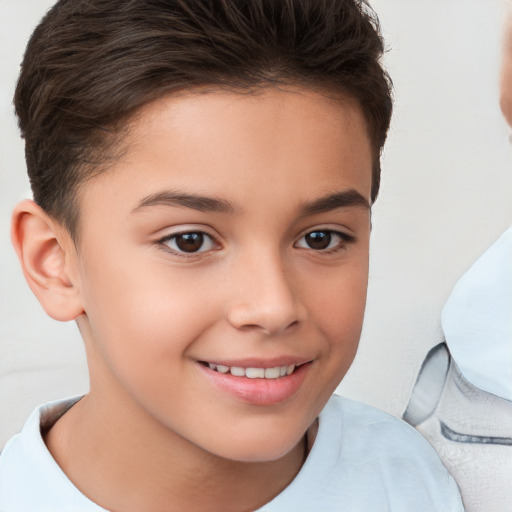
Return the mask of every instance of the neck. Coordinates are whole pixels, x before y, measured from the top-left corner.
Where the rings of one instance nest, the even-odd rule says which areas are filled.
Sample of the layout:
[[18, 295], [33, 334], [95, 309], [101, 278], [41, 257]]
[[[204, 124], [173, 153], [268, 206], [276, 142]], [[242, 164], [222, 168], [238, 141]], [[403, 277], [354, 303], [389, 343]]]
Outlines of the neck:
[[307, 442], [305, 437], [284, 456], [276, 460], [261, 462], [242, 462], [229, 460], [207, 452], [194, 444], [145, 416], [132, 404], [115, 402], [119, 407], [111, 407], [112, 403], [99, 394], [91, 393], [76, 404], [60, 419], [46, 435], [45, 441], [54, 458], [75, 486], [92, 501], [109, 510], [163, 512], [190, 510], [234, 512], [257, 509], [281, 492], [293, 479], [301, 468], [307, 453]]

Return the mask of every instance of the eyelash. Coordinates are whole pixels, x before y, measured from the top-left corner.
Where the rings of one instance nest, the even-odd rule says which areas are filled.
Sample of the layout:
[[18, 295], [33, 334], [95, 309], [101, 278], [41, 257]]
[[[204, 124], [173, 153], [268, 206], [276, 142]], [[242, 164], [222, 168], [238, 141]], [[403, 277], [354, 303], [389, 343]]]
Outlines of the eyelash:
[[[219, 245], [212, 236], [205, 232], [200, 230], [190, 230], [168, 235], [158, 240], [157, 243], [166, 251], [183, 258], [193, 258], [204, 253], [208, 253], [218, 247]], [[316, 253], [321, 254], [333, 254], [345, 248], [346, 244], [355, 243], [356, 237], [343, 232], [331, 229], [315, 229], [305, 233], [295, 242], [294, 247], [307, 250], [311, 250]], [[316, 249], [310, 246], [300, 246], [299, 242], [307, 237], [320, 233], [328, 235], [328, 246], [325, 248]], [[186, 237], [186, 235], [199, 237], [200, 246], [198, 250], [187, 252], [175, 244], [179, 237]], [[339, 240], [334, 247], [328, 247], [332, 242], [332, 236], [339, 238]], [[210, 247], [203, 249], [205, 239], [209, 240]], [[170, 247], [170, 243], [173, 243], [174, 247]]]
[[[312, 250], [318, 254], [334, 254], [341, 250], [346, 248], [346, 244], [354, 243], [357, 240], [354, 236], [344, 232], [326, 228], [322, 229], [321, 228], [309, 231], [300, 237], [298, 241], [293, 245], [301, 249]], [[315, 249], [311, 246], [305, 247], [298, 246], [299, 242], [309, 236], [320, 233], [329, 235], [328, 242], [329, 242], [327, 247], [322, 249]], [[328, 246], [331, 244], [333, 235], [339, 239], [333, 248]]]
[[[212, 236], [205, 232], [200, 230], [188, 230], [190, 231], [185, 231], [168, 235], [157, 241], [157, 243], [163, 247], [167, 251], [180, 257], [189, 258], [214, 250], [215, 246], [219, 245]], [[202, 248], [205, 238], [209, 240], [211, 245], [208, 249], [188, 252], [176, 245], [176, 240], [180, 237], [184, 237], [188, 235], [195, 235], [200, 237], [201, 246], [200, 249]], [[169, 242], [174, 243], [175, 247], [174, 248], [169, 246]]]

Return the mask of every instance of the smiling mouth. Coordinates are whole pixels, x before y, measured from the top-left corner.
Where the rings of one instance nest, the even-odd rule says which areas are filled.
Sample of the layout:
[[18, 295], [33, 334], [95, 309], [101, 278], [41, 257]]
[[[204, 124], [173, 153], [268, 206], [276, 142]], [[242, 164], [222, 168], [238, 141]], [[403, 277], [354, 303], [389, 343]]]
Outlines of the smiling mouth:
[[300, 391], [314, 361], [293, 357], [283, 357], [273, 361], [265, 360], [251, 359], [232, 361], [230, 366], [228, 361], [217, 362], [213, 363], [208, 361], [197, 361], [212, 384], [223, 392], [243, 403], [260, 406], [270, 406], [281, 403], [292, 398]]
[[299, 365], [294, 364], [269, 368], [245, 367], [232, 366], [232, 367], [211, 363], [204, 362], [203, 364], [209, 367], [212, 371], [224, 374], [230, 374], [237, 377], [244, 377], [252, 379], [277, 379], [281, 377], [285, 377], [291, 375]]

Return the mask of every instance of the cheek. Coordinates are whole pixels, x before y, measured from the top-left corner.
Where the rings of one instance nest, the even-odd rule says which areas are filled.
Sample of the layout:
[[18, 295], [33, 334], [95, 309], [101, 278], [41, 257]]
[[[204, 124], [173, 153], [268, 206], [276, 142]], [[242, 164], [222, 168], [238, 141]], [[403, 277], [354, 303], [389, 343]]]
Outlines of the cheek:
[[318, 320], [319, 325], [330, 345], [329, 353], [337, 352], [344, 357], [354, 356], [360, 338], [366, 302], [368, 278], [368, 266], [364, 258], [357, 265], [353, 265], [331, 275], [318, 295], [312, 302], [315, 316]]
[[146, 261], [136, 261], [118, 257], [111, 252], [110, 256], [98, 254], [94, 260], [89, 260], [83, 274], [87, 276], [87, 284], [83, 291], [85, 309], [94, 343], [98, 345], [108, 359], [120, 365], [127, 365], [140, 360], [146, 363], [168, 357], [171, 354], [184, 351], [197, 332], [198, 322], [196, 312], [199, 307], [205, 322], [210, 315], [207, 311], [207, 300], [190, 281], [168, 268], [164, 269], [154, 264], [149, 266]]

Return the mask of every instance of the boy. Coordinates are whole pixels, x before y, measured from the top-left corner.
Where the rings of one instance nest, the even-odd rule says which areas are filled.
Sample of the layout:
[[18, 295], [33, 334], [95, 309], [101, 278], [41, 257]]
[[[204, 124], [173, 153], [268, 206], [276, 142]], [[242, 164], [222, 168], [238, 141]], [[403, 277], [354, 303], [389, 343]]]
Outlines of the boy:
[[76, 320], [84, 340], [90, 375], [90, 391], [86, 396], [45, 405], [35, 410], [22, 432], [8, 443], [0, 458], [0, 509], [4, 512], [27, 510], [200, 511], [463, 510], [457, 487], [425, 441], [398, 420], [366, 406], [330, 396], [353, 361], [361, 329], [366, 294], [371, 207], [379, 189], [380, 157], [391, 115], [390, 85], [379, 63], [383, 48], [375, 20], [366, 6], [346, 0], [137, 0], [62, 0], [42, 20], [27, 47], [15, 99], [35, 202], [23, 201], [14, 210], [12, 235], [27, 281], [48, 314], [60, 321]]

